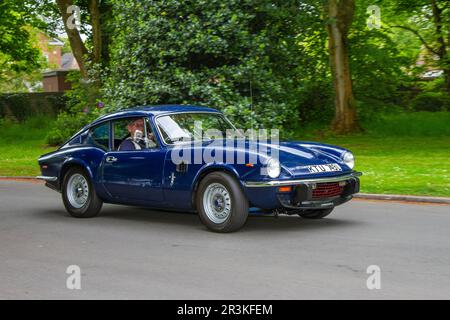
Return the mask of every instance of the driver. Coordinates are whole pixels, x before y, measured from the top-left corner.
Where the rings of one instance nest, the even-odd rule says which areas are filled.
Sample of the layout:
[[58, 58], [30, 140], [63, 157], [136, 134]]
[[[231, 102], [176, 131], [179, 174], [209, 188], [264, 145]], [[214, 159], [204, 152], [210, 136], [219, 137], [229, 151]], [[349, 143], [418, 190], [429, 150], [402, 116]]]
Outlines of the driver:
[[[144, 135], [145, 128], [144, 123], [144, 119], [140, 118], [142, 119], [137, 119], [133, 120], [127, 125], [127, 129], [130, 134], [130, 136], [121, 143], [117, 151], [128, 151], [141, 150], [146, 148], [145, 144]], [[152, 142], [153, 138], [151, 133], [149, 133], [149, 137]]]

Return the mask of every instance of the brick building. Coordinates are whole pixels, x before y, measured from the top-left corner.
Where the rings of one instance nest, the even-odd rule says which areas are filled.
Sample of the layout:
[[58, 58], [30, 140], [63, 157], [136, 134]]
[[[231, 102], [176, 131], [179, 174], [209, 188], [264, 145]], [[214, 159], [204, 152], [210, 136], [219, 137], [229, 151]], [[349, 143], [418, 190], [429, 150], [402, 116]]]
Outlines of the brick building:
[[49, 69], [43, 73], [43, 88], [44, 92], [62, 92], [71, 89], [71, 84], [66, 81], [67, 73], [72, 70], [79, 70], [78, 64], [72, 53], [66, 53], [62, 54], [62, 49], [65, 43], [56, 38], [51, 38], [42, 33], [38, 33], [38, 46], [49, 65]]

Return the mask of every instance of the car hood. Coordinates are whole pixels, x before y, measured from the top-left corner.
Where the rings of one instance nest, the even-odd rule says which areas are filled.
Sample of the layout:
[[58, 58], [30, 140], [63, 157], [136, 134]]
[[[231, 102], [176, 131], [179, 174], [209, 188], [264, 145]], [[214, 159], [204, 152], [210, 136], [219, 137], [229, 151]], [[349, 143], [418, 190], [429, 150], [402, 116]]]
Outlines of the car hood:
[[[315, 143], [297, 141], [289, 142], [280, 142], [278, 145], [274, 144], [268, 144], [267, 142], [253, 141], [253, 146], [249, 140], [241, 143], [235, 143], [232, 149], [237, 152], [244, 152], [248, 155], [251, 154], [254, 156], [258, 154], [257, 163], [264, 165], [269, 157], [277, 157], [282, 167], [292, 175], [297, 176], [312, 175], [308, 166], [316, 165], [337, 164], [342, 168], [342, 171], [332, 172], [325, 172], [320, 174], [337, 175], [353, 170], [342, 162], [341, 155], [348, 150], [342, 148], [330, 145]], [[202, 147], [220, 149], [222, 143], [214, 143], [210, 142], [204, 142]], [[234, 144], [230, 141], [225, 140], [222, 147], [231, 152], [230, 146]], [[250, 162], [254, 163], [255, 157], [249, 157]]]
[[330, 164], [338, 164], [342, 171], [332, 172], [324, 172], [325, 174], [332, 175], [340, 174], [343, 172], [352, 171], [349, 167], [343, 163], [341, 156], [346, 150], [341, 148], [327, 145], [306, 143], [302, 142], [280, 142], [279, 147], [275, 146], [271, 146], [273, 151], [278, 148], [279, 160], [282, 166], [294, 176], [302, 176], [311, 174], [308, 166], [318, 166]]

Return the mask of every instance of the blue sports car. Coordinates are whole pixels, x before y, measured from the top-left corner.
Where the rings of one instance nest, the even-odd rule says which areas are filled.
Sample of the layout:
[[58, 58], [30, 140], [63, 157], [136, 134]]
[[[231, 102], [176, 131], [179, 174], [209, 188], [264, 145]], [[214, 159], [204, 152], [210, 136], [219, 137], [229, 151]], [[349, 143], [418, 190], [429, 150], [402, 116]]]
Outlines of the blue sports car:
[[64, 206], [71, 215], [78, 218], [94, 217], [98, 214], [104, 202], [155, 208], [197, 212], [202, 222], [211, 230], [217, 232], [231, 232], [239, 229], [246, 223], [249, 212], [297, 214], [306, 219], [320, 219], [330, 214], [334, 207], [350, 200], [355, 193], [359, 192], [359, 172], [354, 171], [354, 157], [350, 151], [335, 146], [305, 142], [279, 142], [273, 134], [268, 139], [265, 130], [259, 130], [256, 139], [254, 130], [239, 131], [220, 111], [204, 107], [175, 105], [144, 107], [124, 110], [103, 116], [83, 128], [55, 151], [41, 156], [38, 160], [41, 172], [39, 179], [45, 180], [47, 186], [61, 193]]

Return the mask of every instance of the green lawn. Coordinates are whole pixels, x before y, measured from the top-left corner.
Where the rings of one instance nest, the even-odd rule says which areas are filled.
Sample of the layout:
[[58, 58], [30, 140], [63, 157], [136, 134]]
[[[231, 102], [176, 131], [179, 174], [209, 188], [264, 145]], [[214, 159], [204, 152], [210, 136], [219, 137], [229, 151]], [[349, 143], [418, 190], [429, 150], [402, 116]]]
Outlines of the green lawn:
[[365, 173], [361, 179], [361, 192], [372, 193], [445, 196], [450, 197], [450, 112], [415, 112], [413, 113], [398, 113], [379, 115], [375, 118], [370, 118], [363, 121], [364, 134], [342, 137], [334, 137], [325, 130], [319, 130], [315, 127], [316, 136], [320, 133], [323, 138], [315, 138], [311, 133], [311, 129], [299, 134], [299, 140], [304, 139], [333, 144], [348, 148], [356, 155], [356, 169]]
[[355, 169], [364, 173], [361, 179], [361, 192], [372, 193], [442, 196], [450, 197], [450, 137], [392, 137], [386, 138], [362, 136], [358, 137], [334, 138], [325, 139], [324, 142], [339, 145], [352, 150], [356, 158], [356, 164]]
[[39, 168], [37, 162], [37, 158], [41, 155], [56, 149], [52, 147], [45, 146], [45, 137], [51, 125], [53, 120], [45, 117], [37, 117], [27, 121], [23, 124], [15, 124], [3, 121], [0, 121], [0, 176], [35, 176], [39, 174]]
[[[378, 134], [370, 131], [363, 135], [357, 135], [346, 137], [339, 137], [307, 138], [307, 140], [330, 143], [345, 147], [353, 151], [356, 157], [356, 169], [363, 172], [361, 191], [369, 193], [385, 193], [419, 195], [450, 196], [450, 134], [441, 130], [449, 130], [450, 124], [450, 112], [442, 115], [431, 115], [439, 121], [449, 126], [439, 129], [430, 122], [427, 130], [412, 121], [404, 121], [403, 125], [382, 126], [380, 123], [376, 123]], [[22, 125], [4, 123], [0, 122], [0, 175], [15, 176], [34, 176], [39, 174], [37, 163], [38, 156], [55, 148], [44, 146], [45, 136], [51, 124], [51, 119], [35, 118]], [[419, 129], [414, 132], [415, 136], [405, 136], [406, 125]], [[427, 122], [426, 116], [422, 116], [423, 123]], [[380, 133], [382, 127], [386, 131]], [[395, 129], [397, 133], [391, 131]]]

